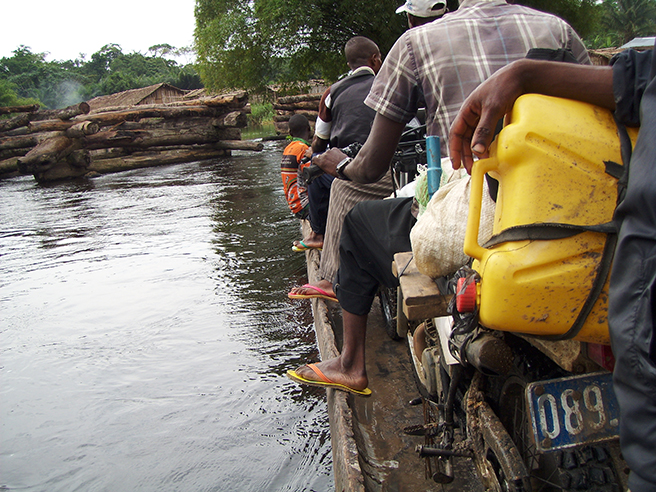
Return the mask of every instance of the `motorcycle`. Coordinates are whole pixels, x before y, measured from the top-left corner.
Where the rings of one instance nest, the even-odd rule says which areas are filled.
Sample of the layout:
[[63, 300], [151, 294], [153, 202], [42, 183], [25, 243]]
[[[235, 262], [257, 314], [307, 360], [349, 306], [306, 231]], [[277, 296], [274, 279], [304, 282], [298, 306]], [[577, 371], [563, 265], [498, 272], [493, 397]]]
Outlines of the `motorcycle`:
[[[426, 439], [416, 450], [426, 463], [427, 473], [438, 483], [446, 484], [454, 481], [455, 459], [472, 460], [484, 489], [496, 491], [591, 490], [607, 491], [626, 490], [627, 471], [618, 446], [619, 410], [612, 388], [613, 360], [606, 317], [608, 280], [615, 235], [610, 221], [622, 187], [620, 145], [611, 113], [587, 104], [529, 94], [517, 100], [490, 152], [490, 158], [474, 163], [464, 252], [473, 260], [452, 275], [434, 280], [440, 294], [449, 300], [446, 314], [417, 322], [404, 320], [400, 309], [396, 334], [406, 338], [425, 418], [423, 424], [407, 427], [404, 432]], [[478, 242], [482, 184], [487, 172], [499, 181], [493, 238], [482, 247]], [[623, 137], [635, 140], [635, 132]]]

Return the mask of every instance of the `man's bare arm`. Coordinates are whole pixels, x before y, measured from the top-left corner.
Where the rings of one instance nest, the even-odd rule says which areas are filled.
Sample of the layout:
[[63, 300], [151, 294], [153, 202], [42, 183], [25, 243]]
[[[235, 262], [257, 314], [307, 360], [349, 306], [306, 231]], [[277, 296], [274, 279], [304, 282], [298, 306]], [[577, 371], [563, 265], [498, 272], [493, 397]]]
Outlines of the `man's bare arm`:
[[519, 60], [500, 70], [482, 84], [467, 98], [451, 126], [449, 137], [449, 149], [454, 168], [458, 169], [462, 163], [470, 173], [474, 155], [484, 157], [494, 136], [494, 130], [499, 119], [509, 112], [516, 99], [522, 94], [535, 93], [577, 100], [590, 103], [613, 110], [615, 106], [612, 88], [612, 68], [532, 60]]
[[[388, 170], [393, 156], [404, 128], [406, 124], [396, 122], [380, 114], [376, 114], [369, 137], [355, 158], [347, 167], [344, 174], [352, 181], [365, 184], [378, 181]], [[329, 174], [336, 176], [336, 165], [347, 156], [338, 149], [332, 149], [327, 152], [314, 158], [313, 162]]]

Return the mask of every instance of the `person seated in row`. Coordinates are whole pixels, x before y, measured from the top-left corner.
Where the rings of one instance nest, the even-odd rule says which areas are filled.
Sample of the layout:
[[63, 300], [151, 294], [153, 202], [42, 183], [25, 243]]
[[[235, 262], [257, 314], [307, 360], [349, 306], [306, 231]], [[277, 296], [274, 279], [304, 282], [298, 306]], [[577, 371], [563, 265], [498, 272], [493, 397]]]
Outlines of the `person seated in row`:
[[[363, 36], [357, 36], [348, 40], [344, 50], [346, 61], [350, 71], [346, 77], [333, 84], [326, 90], [321, 99], [311, 149], [306, 152], [308, 157], [324, 152], [328, 148], [344, 148], [356, 142], [363, 144], [369, 135], [375, 112], [364, 104], [364, 100], [382, 63], [380, 51], [376, 43], [370, 39]], [[323, 248], [329, 210], [332, 205], [330, 200], [333, 175], [323, 174], [312, 181], [308, 188], [310, 207], [310, 222], [312, 231], [308, 237], [294, 242], [293, 251]]]
[[[590, 64], [587, 51], [581, 40], [567, 23], [555, 16], [500, 0], [463, 0], [458, 10], [424, 26], [406, 31], [392, 47], [366, 101], [378, 111], [369, 138], [354, 160], [349, 159], [337, 149], [328, 151], [317, 159], [317, 164], [332, 175], [361, 183], [374, 182], [387, 171], [405, 124], [415, 115], [420, 101], [425, 100], [427, 111], [427, 134], [446, 138], [450, 126], [465, 98], [488, 77], [511, 62], [523, 58], [533, 48], [571, 50], [577, 61]], [[411, 250], [409, 234], [416, 220], [412, 208], [412, 197], [386, 200], [362, 202], [356, 205], [345, 218], [340, 243], [340, 264], [334, 285], [334, 292], [342, 308], [343, 326], [343, 343], [341, 356], [315, 364], [309, 364], [288, 372], [289, 377], [300, 383], [336, 388], [362, 395], [370, 395], [365, 362], [365, 341], [367, 317], [379, 286], [396, 287], [399, 281], [392, 275], [391, 266], [394, 253]]]
[[301, 220], [309, 218], [309, 201], [306, 188], [300, 185], [298, 180], [303, 168], [309, 166], [309, 162], [302, 165], [301, 162], [305, 157], [306, 151], [310, 146], [310, 139], [311, 129], [308, 119], [304, 115], [298, 114], [293, 114], [288, 121], [290, 137], [290, 142], [283, 151], [281, 166], [281, 174], [284, 193], [290, 209], [293, 215]]
[[[337, 302], [333, 289], [333, 284], [339, 265], [339, 242], [345, 215], [359, 202], [371, 200], [379, 200], [389, 197], [394, 191], [391, 172], [387, 172], [382, 178], [374, 183], [359, 183], [344, 181], [333, 182], [330, 191], [330, 206], [328, 214], [325, 234], [323, 238], [323, 249], [320, 262], [319, 274], [320, 280], [314, 283], [310, 283], [294, 288], [289, 292], [288, 297], [293, 299], [321, 298]], [[446, 2], [442, 0], [409, 0], [396, 10], [397, 15], [403, 13], [407, 16], [408, 25], [410, 29], [421, 26], [440, 18], [447, 12]], [[322, 122], [320, 118], [317, 122], [317, 127], [321, 132]]]

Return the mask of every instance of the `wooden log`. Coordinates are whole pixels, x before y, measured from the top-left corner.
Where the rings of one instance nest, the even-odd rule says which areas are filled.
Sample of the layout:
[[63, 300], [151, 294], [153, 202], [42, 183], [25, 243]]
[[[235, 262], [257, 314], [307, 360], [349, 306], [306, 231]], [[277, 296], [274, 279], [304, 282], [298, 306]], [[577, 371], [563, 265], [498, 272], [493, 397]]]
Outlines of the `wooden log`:
[[0, 160], [0, 178], [4, 178], [11, 177], [19, 175], [18, 162], [18, 157], [12, 157], [4, 160]]
[[0, 160], [10, 159], [10, 158], [23, 156], [29, 152], [32, 148], [18, 148], [16, 149], [12, 149], [0, 150]]
[[100, 130], [100, 126], [97, 122], [87, 121], [77, 123], [69, 128], [65, 131], [65, 135], [70, 138], [79, 138], [83, 137], [87, 135], [92, 135], [98, 133]]
[[42, 142], [24, 156], [18, 160], [19, 169], [22, 174], [30, 174], [35, 175], [42, 171], [50, 168], [66, 158], [72, 151], [76, 150], [76, 142], [68, 137], [62, 135], [50, 138]]
[[8, 120], [4, 120], [0, 121], [0, 132], [4, 132], [12, 130], [18, 128], [27, 126], [29, 124], [30, 120], [29, 114], [24, 113], [20, 115], [12, 118]]
[[273, 107], [274, 109], [289, 110], [293, 111], [298, 110], [304, 109], [311, 110], [318, 110], [319, 106], [319, 102], [309, 101], [302, 101], [297, 103], [288, 105], [289, 104], [274, 104]]
[[304, 110], [297, 111], [281, 110], [276, 110], [276, 114], [274, 116], [274, 121], [288, 121], [290, 117], [296, 114], [300, 114], [306, 117], [310, 121], [316, 121], [318, 115], [318, 111]]
[[227, 140], [214, 143], [183, 146], [164, 146], [153, 148], [143, 151], [133, 148], [125, 148], [119, 147], [106, 149], [90, 150], [91, 160], [96, 163], [104, 159], [115, 159], [115, 158], [158, 153], [162, 155], [169, 153], [188, 152], [195, 152], [201, 154], [218, 150], [232, 150], [261, 151], [264, 147], [262, 143], [249, 140]]
[[172, 107], [156, 106], [149, 108], [142, 108], [136, 107], [121, 111], [111, 112], [95, 113], [82, 117], [77, 118], [78, 121], [88, 120], [97, 122], [102, 126], [119, 123], [123, 121], [139, 121], [145, 118], [160, 118], [169, 119], [199, 117], [204, 116], [218, 117], [226, 113], [226, 108], [201, 105], [195, 106], [186, 106]]
[[67, 108], [51, 110], [42, 110], [32, 114], [30, 117], [31, 121], [47, 120], [51, 119], [68, 120], [76, 116], [83, 114], [88, 114], [90, 110], [88, 103], [82, 101], [81, 103], [69, 106]]
[[12, 136], [8, 137], [0, 137], [0, 150], [13, 149], [26, 148], [30, 148], [34, 147], [38, 144], [39, 140], [36, 136], [17, 136], [15, 137]]
[[141, 168], [173, 164], [206, 160], [229, 155], [229, 150], [224, 149], [212, 148], [213, 149], [195, 150], [182, 149], [165, 153], [154, 152], [152, 153], [136, 153], [130, 156], [105, 159], [93, 159], [89, 167], [88, 171], [103, 174]]
[[305, 94], [301, 95], [289, 96], [284, 96], [277, 99], [276, 104], [282, 104], [280, 105], [299, 103], [297, 102], [314, 101], [320, 101], [322, 94]]
[[242, 112], [238, 111], [234, 111], [215, 118], [211, 123], [211, 125], [218, 128], [235, 127], [242, 128], [246, 127], [248, 122], [246, 114]]
[[142, 148], [171, 145], [187, 145], [217, 142], [221, 140], [238, 140], [242, 137], [240, 129], [234, 128], [217, 129], [213, 128], [161, 129], [133, 130], [124, 130], [120, 127], [100, 132], [94, 135], [89, 135], [80, 139], [83, 147], [89, 149], [98, 149], [114, 147], [135, 147]]
[[120, 112], [137, 109], [145, 110], [145, 111], [159, 108], [176, 109], [187, 107], [203, 106], [217, 108], [222, 106], [224, 110], [246, 108], [248, 96], [246, 92], [242, 91], [237, 92], [216, 96], [210, 96], [197, 99], [177, 101], [165, 104], [156, 104], [133, 106], [119, 106], [99, 108], [90, 112], [91, 115], [114, 112]]
[[33, 105], [13, 106], [0, 107], [0, 115], [4, 114], [19, 113], [30, 113], [38, 111], [40, 106], [37, 104]]
[[162, 130], [195, 131], [216, 131], [216, 129], [231, 128], [236, 128], [238, 127], [225, 125], [221, 117], [216, 118], [212, 117], [203, 116], [199, 117], [195, 117], [168, 119], [162, 118], [148, 118], [137, 121], [124, 121], [113, 126], [115, 130], [141, 130], [156, 131]]

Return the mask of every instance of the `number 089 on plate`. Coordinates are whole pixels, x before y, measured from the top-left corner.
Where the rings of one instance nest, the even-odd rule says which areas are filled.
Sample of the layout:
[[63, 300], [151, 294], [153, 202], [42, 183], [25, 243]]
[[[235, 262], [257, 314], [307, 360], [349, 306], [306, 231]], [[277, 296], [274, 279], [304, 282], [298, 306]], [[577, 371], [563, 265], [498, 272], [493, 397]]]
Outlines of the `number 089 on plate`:
[[618, 438], [619, 432], [619, 407], [613, 389], [611, 372], [600, 372], [577, 376], [534, 382], [526, 386], [526, 394], [534, 440], [538, 451], [543, 452], [554, 451], [586, 444], [592, 444]]

